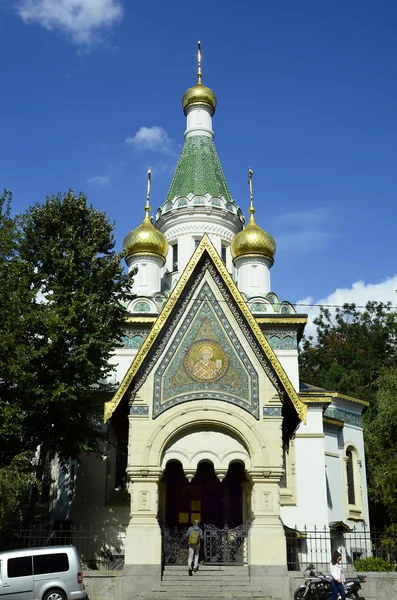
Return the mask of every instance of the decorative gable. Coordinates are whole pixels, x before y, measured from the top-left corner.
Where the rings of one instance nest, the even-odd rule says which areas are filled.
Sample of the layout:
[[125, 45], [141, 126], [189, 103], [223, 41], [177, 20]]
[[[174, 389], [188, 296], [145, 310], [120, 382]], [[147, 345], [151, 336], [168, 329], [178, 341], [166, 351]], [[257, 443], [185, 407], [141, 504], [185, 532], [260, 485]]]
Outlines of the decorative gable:
[[[217, 252], [208, 237], [204, 236], [131, 364], [113, 398], [105, 404], [104, 421], [110, 418], [126, 394], [131, 405], [144, 382], [152, 375], [156, 380], [153, 393], [152, 417], [155, 418], [169, 407], [182, 401], [191, 400], [194, 385], [196, 399], [204, 397], [220, 399], [240, 406], [258, 419], [258, 385], [257, 378], [259, 365], [278, 393], [282, 402], [282, 428], [284, 444], [288, 444], [300, 421], [305, 419], [307, 408], [298, 396], [292, 384], [261, 330], [259, 325], [236, 286]], [[247, 356], [252, 357], [256, 365], [256, 374]], [[177, 398], [174, 387], [178, 387], [183, 399]], [[245, 385], [245, 398], [240, 394]]]
[[214, 294], [208, 282], [205, 282], [197, 294], [154, 375], [153, 419], [169, 408], [183, 402], [200, 399], [211, 399], [225, 401], [243, 408], [259, 420], [259, 393], [258, 376], [244, 348], [235, 332], [235, 328], [226, 315], [222, 306]]

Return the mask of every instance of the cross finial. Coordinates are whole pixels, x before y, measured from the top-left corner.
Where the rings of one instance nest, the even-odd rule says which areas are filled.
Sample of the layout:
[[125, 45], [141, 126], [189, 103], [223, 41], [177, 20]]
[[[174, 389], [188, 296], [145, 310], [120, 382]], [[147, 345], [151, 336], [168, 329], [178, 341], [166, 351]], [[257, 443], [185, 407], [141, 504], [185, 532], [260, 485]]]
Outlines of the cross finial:
[[146, 216], [149, 216], [150, 208], [150, 202], [151, 182], [151, 170], [150, 167], [147, 173], [148, 180], [147, 189], [146, 204], [145, 208]]
[[202, 82], [201, 60], [201, 43], [202, 42], [198, 41], [198, 70], [197, 74], [198, 80], [198, 84], [201, 84]]
[[253, 206], [253, 190], [252, 181], [253, 171], [250, 167], [248, 170], [248, 181], [249, 187], [250, 201], [250, 205], [249, 212], [252, 216], [254, 214], [255, 210]]

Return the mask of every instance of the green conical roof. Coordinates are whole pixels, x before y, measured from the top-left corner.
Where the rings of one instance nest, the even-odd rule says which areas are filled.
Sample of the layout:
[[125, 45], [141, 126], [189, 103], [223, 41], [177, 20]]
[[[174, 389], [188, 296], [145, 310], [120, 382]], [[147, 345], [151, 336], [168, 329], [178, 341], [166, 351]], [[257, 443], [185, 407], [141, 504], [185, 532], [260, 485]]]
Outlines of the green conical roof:
[[234, 204], [223, 171], [213, 140], [209, 137], [205, 136], [193, 136], [186, 139], [164, 204], [171, 202], [177, 197], [187, 197], [189, 193], [198, 196], [204, 196], [208, 194], [212, 197], [223, 197], [226, 202]]

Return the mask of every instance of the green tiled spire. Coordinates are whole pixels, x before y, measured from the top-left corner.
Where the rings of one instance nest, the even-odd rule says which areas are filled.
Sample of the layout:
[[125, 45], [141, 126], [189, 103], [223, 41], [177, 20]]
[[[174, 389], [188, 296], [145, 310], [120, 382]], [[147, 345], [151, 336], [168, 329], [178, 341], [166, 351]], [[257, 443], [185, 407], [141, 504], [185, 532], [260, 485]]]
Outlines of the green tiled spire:
[[168, 202], [172, 202], [175, 197], [185, 197], [190, 193], [202, 196], [209, 194], [214, 197], [223, 197], [227, 203], [234, 203], [229, 191], [223, 171], [213, 140], [209, 137], [201, 135], [189, 137], [185, 142], [164, 204]]

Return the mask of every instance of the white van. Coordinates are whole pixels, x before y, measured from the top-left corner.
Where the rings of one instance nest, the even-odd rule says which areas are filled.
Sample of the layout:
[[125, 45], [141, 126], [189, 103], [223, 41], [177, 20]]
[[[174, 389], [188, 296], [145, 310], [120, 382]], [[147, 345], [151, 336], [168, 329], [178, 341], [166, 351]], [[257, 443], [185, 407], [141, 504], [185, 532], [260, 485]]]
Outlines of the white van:
[[34, 548], [0, 552], [0, 600], [80, 600], [86, 597], [86, 591], [83, 584], [82, 572], [78, 555], [75, 546], [54, 546], [50, 547]]

